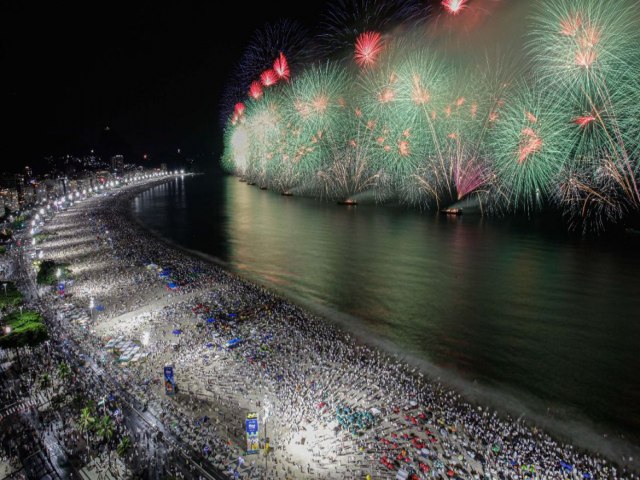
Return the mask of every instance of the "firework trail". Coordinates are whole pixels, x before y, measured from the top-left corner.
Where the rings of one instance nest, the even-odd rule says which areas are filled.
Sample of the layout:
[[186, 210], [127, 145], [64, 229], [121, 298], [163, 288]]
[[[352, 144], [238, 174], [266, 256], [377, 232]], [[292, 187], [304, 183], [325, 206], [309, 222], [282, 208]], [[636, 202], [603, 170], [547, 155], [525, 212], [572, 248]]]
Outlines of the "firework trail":
[[638, 64], [638, 10], [636, 1], [618, 0], [614, 4], [597, 0], [546, 0], [538, 2], [528, 46], [538, 73], [543, 81], [589, 92], [602, 88], [602, 81], [615, 81], [615, 76]]
[[[303, 25], [296, 21], [284, 19], [270, 24], [266, 24], [255, 32], [238, 63], [226, 83], [220, 106], [220, 121], [224, 126], [232, 115], [235, 103], [246, 100], [252, 82], [260, 80], [261, 73], [270, 68], [277, 72], [281, 67], [288, 78], [278, 75], [278, 79], [288, 80], [292, 71], [296, 71], [313, 59], [313, 53], [309, 47], [309, 32]], [[284, 59], [284, 64], [275, 64], [280, 58]]]
[[347, 112], [346, 104], [349, 93], [349, 79], [344, 69], [333, 63], [328, 62], [309, 68], [292, 80], [287, 92], [285, 117], [287, 125], [287, 131], [291, 133], [286, 137], [291, 143], [289, 149], [293, 152], [299, 173], [300, 181], [309, 189], [315, 189], [316, 173], [324, 168], [331, 161], [326, 151], [336, 143], [341, 143], [340, 135], [344, 132], [343, 120]]
[[522, 86], [518, 85], [507, 98], [502, 112], [489, 136], [489, 143], [493, 159], [492, 167], [496, 174], [499, 194], [504, 197], [507, 210], [532, 210], [546, 200], [552, 191], [553, 182], [557, 181], [560, 171], [565, 167], [570, 154], [565, 140], [568, 135], [569, 123], [557, 103], [557, 98], [526, 85]]
[[353, 49], [361, 35], [368, 32], [375, 32], [379, 35], [385, 35], [400, 25], [406, 28], [418, 24], [426, 19], [427, 9], [419, 0], [337, 0], [329, 4], [319, 23], [320, 32], [317, 37], [318, 45], [318, 51], [326, 58], [350, 60], [353, 56]]

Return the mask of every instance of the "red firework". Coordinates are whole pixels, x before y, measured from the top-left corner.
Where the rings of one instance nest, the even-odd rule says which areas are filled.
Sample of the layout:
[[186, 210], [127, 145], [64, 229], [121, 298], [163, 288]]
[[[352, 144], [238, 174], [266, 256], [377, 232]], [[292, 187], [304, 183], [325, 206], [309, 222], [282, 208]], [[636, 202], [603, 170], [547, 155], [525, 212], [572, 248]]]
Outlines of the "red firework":
[[390, 88], [385, 88], [380, 92], [378, 94], [378, 101], [381, 103], [387, 103], [391, 102], [395, 100], [395, 92]]
[[279, 56], [274, 62], [273, 66], [273, 70], [276, 74], [278, 78], [287, 81], [290, 79], [290, 70], [286, 58], [282, 52], [280, 52]]
[[585, 115], [583, 116], [577, 117], [577, 118], [573, 120], [573, 123], [583, 128], [585, 127], [592, 122], [596, 120], [596, 117], [592, 115]]
[[263, 71], [260, 77], [261, 84], [265, 87], [269, 87], [277, 83], [278, 79], [278, 77], [276, 73], [273, 69], [268, 69], [264, 71]]
[[354, 57], [357, 64], [362, 68], [373, 66], [377, 60], [377, 59], [383, 48], [381, 33], [375, 32], [364, 32], [357, 37], [355, 45], [355, 53]]
[[442, 0], [441, 3], [447, 12], [453, 15], [456, 15], [466, 8], [467, 0]]
[[254, 99], [256, 100], [262, 97], [263, 92], [261, 84], [257, 81], [253, 81], [250, 86], [249, 91], [249, 95]]
[[576, 13], [578, 14], [571, 15], [563, 20], [560, 21], [560, 33], [565, 36], [570, 36], [575, 37], [582, 24], [582, 18], [580, 13]]
[[532, 128], [527, 127], [522, 130], [521, 135], [521, 139], [519, 147], [519, 158], [518, 163], [521, 164], [532, 154], [539, 151], [543, 145], [543, 141]]
[[414, 75], [413, 80], [412, 99], [417, 105], [421, 105], [425, 104], [429, 102], [431, 97], [430, 93], [427, 89], [422, 87], [420, 78], [418, 75]]
[[406, 157], [410, 155], [410, 146], [408, 141], [406, 140], [400, 140], [398, 143], [398, 152], [401, 156]]
[[234, 115], [239, 116], [243, 115], [244, 111], [245, 111], [245, 107], [244, 103], [240, 102], [239, 102], [235, 104], [234, 111]]

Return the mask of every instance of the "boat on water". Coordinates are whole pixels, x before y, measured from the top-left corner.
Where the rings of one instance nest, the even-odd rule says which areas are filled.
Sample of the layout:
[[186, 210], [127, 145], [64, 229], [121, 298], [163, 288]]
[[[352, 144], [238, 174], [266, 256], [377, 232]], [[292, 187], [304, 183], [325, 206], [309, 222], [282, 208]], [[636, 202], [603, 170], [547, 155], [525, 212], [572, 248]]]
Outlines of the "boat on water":
[[353, 199], [346, 199], [344, 200], [340, 200], [336, 203], [339, 205], [357, 205], [357, 201]]
[[256, 182], [247, 182], [247, 185], [253, 186], [256, 185]]
[[463, 213], [462, 208], [448, 208], [444, 209], [442, 209], [439, 211], [443, 214], [452, 215], [460, 215]]
[[266, 186], [260, 186], [260, 189], [262, 190], [266, 190], [269, 188]]
[[240, 177], [239, 182], [246, 182], [246, 179], [242, 178], [241, 179]]
[[285, 196], [293, 196], [293, 193], [288, 191], [285, 191], [280, 193], [282, 194], [280, 195]]

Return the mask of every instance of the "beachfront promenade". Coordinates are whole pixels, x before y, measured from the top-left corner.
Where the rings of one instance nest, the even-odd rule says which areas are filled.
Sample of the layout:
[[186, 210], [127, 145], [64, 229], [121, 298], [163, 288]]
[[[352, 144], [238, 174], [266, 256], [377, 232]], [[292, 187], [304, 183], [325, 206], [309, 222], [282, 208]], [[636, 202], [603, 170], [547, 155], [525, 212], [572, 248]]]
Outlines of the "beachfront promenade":
[[[167, 245], [143, 229], [131, 218], [130, 201], [148, 185], [124, 187], [113, 194], [87, 198], [52, 216], [42, 231], [50, 235], [39, 246], [44, 258], [69, 265], [73, 282], [63, 297], [54, 291], [38, 292], [33, 282], [26, 282], [33, 304], [46, 315], [57, 351], [34, 351], [34, 367], [51, 363], [48, 359], [69, 358], [83, 366], [74, 377], [73, 384], [99, 402], [110, 396], [120, 402], [118, 428], [134, 439], [134, 447], [117, 462], [121, 478], [144, 472], [142, 478], [217, 478], [276, 479], [299, 478], [341, 479], [452, 478], [639, 478], [612, 465], [609, 461], [555, 441], [542, 430], [465, 401], [460, 395], [433, 381], [393, 357], [364, 345], [326, 320], [317, 317], [262, 288]], [[74, 421], [51, 412], [40, 414], [61, 433], [63, 448], [83, 446], [82, 435]], [[258, 453], [247, 455], [244, 422], [249, 413], [257, 413], [259, 421]], [[162, 367], [172, 364], [178, 392], [166, 396]], [[116, 344], [122, 348], [125, 343], [136, 353], [128, 356], [105, 346]]]

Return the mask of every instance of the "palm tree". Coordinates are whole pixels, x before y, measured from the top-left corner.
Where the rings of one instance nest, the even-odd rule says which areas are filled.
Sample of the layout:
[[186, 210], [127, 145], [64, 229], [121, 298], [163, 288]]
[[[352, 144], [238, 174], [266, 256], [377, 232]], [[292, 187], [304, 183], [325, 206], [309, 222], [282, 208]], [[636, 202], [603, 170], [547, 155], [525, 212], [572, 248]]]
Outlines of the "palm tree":
[[110, 460], [111, 456], [111, 450], [109, 447], [108, 443], [112, 438], [115, 431], [112, 419], [107, 415], [102, 416], [102, 417], [97, 425], [96, 433], [102, 440], [107, 442], [109, 466], [111, 466]]
[[47, 373], [43, 373], [40, 377], [40, 389], [42, 390], [46, 390], [51, 384], [51, 379], [49, 374]]
[[119, 456], [123, 457], [131, 446], [131, 441], [129, 436], [124, 436], [120, 441], [117, 447], [117, 452]]
[[68, 363], [64, 362], [60, 362], [58, 365], [58, 375], [64, 386], [64, 382], [71, 374], [71, 368], [70, 368]]
[[89, 439], [88, 435], [90, 430], [92, 429], [95, 424], [96, 419], [92, 416], [91, 412], [92, 412], [91, 408], [87, 406], [81, 410], [81, 415], [79, 420], [79, 424], [81, 431], [85, 432], [85, 437], [88, 451], [90, 448]]
[[69, 366], [66, 362], [61, 362], [58, 366], [58, 375], [63, 382], [71, 373], [71, 370]]

